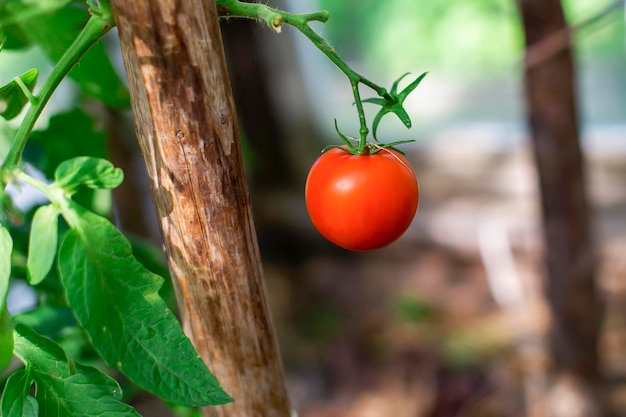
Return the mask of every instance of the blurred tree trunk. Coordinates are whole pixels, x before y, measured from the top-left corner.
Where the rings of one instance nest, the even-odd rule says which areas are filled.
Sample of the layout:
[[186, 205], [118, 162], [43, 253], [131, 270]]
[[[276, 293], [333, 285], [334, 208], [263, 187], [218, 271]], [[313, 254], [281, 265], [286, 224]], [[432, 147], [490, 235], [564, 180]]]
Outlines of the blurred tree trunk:
[[586, 194], [582, 152], [580, 147], [575, 84], [575, 66], [562, 7], [559, 0], [517, 0], [522, 19], [526, 40], [526, 56], [525, 85], [528, 119], [531, 131], [540, 185], [544, 230], [545, 258], [547, 276], [546, 295], [551, 317], [548, 342], [550, 365], [544, 408], [548, 417], [589, 417], [603, 415], [603, 409], [600, 394], [600, 369], [598, 348], [599, 330], [602, 317], [602, 304], [595, 279], [596, 254], [590, 224], [590, 208]]
[[243, 166], [236, 118], [214, 1], [197, 0], [177, 2], [161, 0], [131, 2], [112, 0], [124, 61], [128, 76], [136, 127], [146, 166], [185, 329], [202, 357], [228, 393], [236, 399], [233, 404], [203, 409], [204, 416], [250, 417], [288, 417], [290, 413], [283, 372], [272, 323], [268, 314], [262, 271]]

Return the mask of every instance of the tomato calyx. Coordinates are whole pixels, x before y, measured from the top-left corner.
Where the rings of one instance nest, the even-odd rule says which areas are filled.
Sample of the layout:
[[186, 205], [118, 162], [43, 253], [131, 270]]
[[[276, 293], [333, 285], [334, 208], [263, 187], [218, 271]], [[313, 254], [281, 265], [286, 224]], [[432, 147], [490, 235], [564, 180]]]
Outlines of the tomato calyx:
[[389, 143], [382, 143], [366, 142], [364, 143], [358, 139], [344, 134], [338, 128], [337, 120], [335, 118], [335, 130], [344, 142], [344, 145], [338, 145], [334, 144], [326, 146], [321, 152], [324, 153], [331, 149], [337, 148], [353, 155], [363, 156], [372, 155], [386, 149], [391, 149], [403, 155], [405, 153], [395, 147], [398, 145], [414, 142], [416, 140], [406, 140], [396, 141]]
[[388, 113], [393, 113], [397, 115], [404, 125], [409, 129], [412, 125], [410, 118], [403, 106], [405, 100], [412, 91], [418, 86], [429, 72], [424, 72], [408, 85], [398, 92], [399, 84], [409, 73], [407, 72], [398, 78], [393, 84], [389, 92], [383, 89], [379, 93], [380, 97], [369, 98], [364, 100], [360, 100], [359, 96], [355, 96], [357, 105], [361, 119], [361, 139], [356, 138], [344, 135], [339, 129], [335, 118], [335, 129], [345, 144], [346, 145], [330, 145], [323, 149], [322, 154], [330, 149], [337, 148], [354, 155], [358, 155], [362, 156], [375, 154], [386, 149], [391, 149], [402, 154], [404, 153], [395, 147], [398, 145], [413, 142], [415, 140], [405, 140], [388, 143], [380, 143], [370, 142], [366, 139], [368, 132], [362, 113], [362, 102], [380, 105], [381, 109], [376, 115], [372, 124], [372, 131], [375, 142], [378, 142], [377, 134], [377, 130], [382, 117]]
[[423, 73], [401, 91], [397, 92], [400, 81], [410, 73], [407, 72], [397, 79], [393, 84], [391, 89], [387, 95], [380, 97], [376, 97], [362, 100], [363, 103], [370, 103], [379, 105], [382, 107], [375, 117], [372, 124], [372, 132], [375, 139], [377, 140], [377, 129], [381, 119], [386, 113], [395, 113], [407, 128], [411, 128], [411, 121], [409, 116], [403, 106], [404, 101], [407, 97], [420, 83], [424, 79], [428, 72]]

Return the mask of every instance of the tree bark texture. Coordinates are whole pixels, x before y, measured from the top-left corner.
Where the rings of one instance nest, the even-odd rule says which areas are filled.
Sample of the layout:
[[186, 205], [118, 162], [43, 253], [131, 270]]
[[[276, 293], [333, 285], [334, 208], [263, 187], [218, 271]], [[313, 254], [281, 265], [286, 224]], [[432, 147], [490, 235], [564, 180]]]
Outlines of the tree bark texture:
[[234, 404], [204, 409], [203, 414], [209, 416], [248, 417], [254, 416], [287, 417], [290, 413], [281, 361], [272, 324], [267, 308], [263, 277], [247, 185], [244, 173], [235, 112], [214, 1], [196, 0], [177, 1], [165, 0], [138, 1], [112, 0], [130, 88], [137, 133], [144, 157], [163, 236], [165, 249], [177, 292], [184, 327], [202, 357], [228, 393], [235, 398]]
[[[602, 303], [595, 280], [596, 254], [591, 231], [590, 208], [585, 189], [584, 165], [579, 136], [575, 81], [575, 68], [572, 50], [568, 43], [550, 55], [537, 53], [555, 33], [563, 33], [567, 25], [559, 0], [517, 0], [526, 38], [526, 53], [525, 86], [528, 119], [531, 130], [540, 186], [544, 230], [545, 258], [547, 277], [546, 294], [551, 314], [551, 327], [549, 333], [549, 353], [552, 367], [549, 371], [546, 404], [547, 415], [557, 417], [596, 416], [601, 414], [599, 393], [600, 371], [598, 348], [599, 330], [602, 317]], [[543, 60], [529, 64], [528, 58], [539, 55], [546, 56]]]

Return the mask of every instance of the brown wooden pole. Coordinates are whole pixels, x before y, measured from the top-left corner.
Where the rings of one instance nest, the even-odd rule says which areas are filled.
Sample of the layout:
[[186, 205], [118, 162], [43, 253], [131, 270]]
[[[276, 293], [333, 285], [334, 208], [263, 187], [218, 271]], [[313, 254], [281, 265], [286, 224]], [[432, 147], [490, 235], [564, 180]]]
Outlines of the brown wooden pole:
[[138, 137], [147, 168], [170, 268], [173, 276], [185, 330], [194, 343], [199, 353], [225, 389], [236, 400], [233, 404], [205, 409], [204, 415], [236, 417], [288, 417], [290, 412], [280, 357], [267, 307], [262, 271], [238, 135], [237, 122], [225, 62], [215, 3], [204, 0], [160, 0], [140, 1], [112, 0], [132, 98], [132, 105]]
[[567, 24], [559, 0], [517, 0], [526, 38], [527, 62], [525, 70], [525, 85], [528, 119], [531, 130], [540, 185], [544, 232], [546, 272], [546, 294], [551, 314], [551, 326], [548, 339], [550, 351], [551, 367], [548, 374], [549, 385], [546, 391], [546, 414], [552, 417], [589, 417], [602, 415], [602, 405], [599, 388], [600, 374], [598, 343], [602, 312], [602, 303], [595, 280], [596, 252], [592, 236], [590, 208], [585, 188], [584, 163], [580, 144], [575, 83], [575, 65], [571, 47], [554, 50], [553, 54], [544, 54], [541, 61], [533, 59], [543, 47], [550, 48], [549, 42], [555, 34], [566, 33]]

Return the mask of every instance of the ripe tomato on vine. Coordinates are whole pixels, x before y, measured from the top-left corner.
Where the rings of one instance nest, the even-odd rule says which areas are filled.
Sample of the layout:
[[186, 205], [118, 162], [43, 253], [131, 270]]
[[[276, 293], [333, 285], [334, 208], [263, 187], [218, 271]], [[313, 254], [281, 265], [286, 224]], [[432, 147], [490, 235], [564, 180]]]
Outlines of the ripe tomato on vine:
[[419, 188], [415, 174], [405, 157], [395, 150], [386, 148], [362, 155], [350, 153], [348, 149], [335, 147], [322, 154], [311, 167], [305, 186], [305, 199], [308, 212], [315, 227], [325, 238], [343, 248], [355, 251], [368, 251], [378, 249], [388, 245], [400, 237], [410, 225], [417, 210], [419, 199]]
[[[377, 142], [377, 129], [382, 118], [389, 113], [395, 114], [407, 129], [413, 124], [404, 106], [405, 101], [426, 76], [424, 72], [400, 90], [400, 83], [409, 73], [404, 74], [394, 81], [388, 90], [353, 70], [337, 53], [333, 47], [310, 26], [310, 22], [327, 22], [330, 14], [326, 11], [303, 14], [292, 14], [266, 6], [233, 0], [216, 0], [220, 16], [245, 16], [264, 20], [271, 29], [280, 32], [283, 25], [291, 25], [303, 34], [345, 74], [350, 84], [359, 120], [359, 138], [351, 138], [354, 142], [337, 130], [345, 145], [333, 145], [320, 156], [310, 170], [305, 189], [305, 198], [308, 211], [313, 223], [323, 236], [340, 246], [350, 250], [363, 251], [378, 249], [392, 243], [406, 231], [416, 212], [419, 199], [419, 190], [414, 172], [407, 161], [393, 146], [414, 141], [406, 140], [386, 144], [367, 142], [370, 131]], [[381, 106], [373, 119], [371, 129], [367, 126], [363, 103]], [[375, 97], [362, 99], [359, 88], [360, 84], [377, 93]]]
[[325, 238], [343, 248], [355, 251], [368, 251], [385, 247], [399, 238], [409, 227], [417, 210], [419, 199], [419, 188], [415, 174], [407, 159], [393, 146], [414, 141], [406, 140], [383, 144], [367, 142], [369, 130], [365, 121], [362, 102], [382, 106], [373, 121], [372, 132], [376, 141], [378, 124], [384, 115], [394, 112], [407, 128], [411, 128], [411, 121], [403, 105], [406, 98], [419, 84], [428, 73], [423, 73], [403, 89], [398, 92], [399, 83], [407, 74], [403, 75], [395, 81], [389, 91], [378, 87], [380, 97], [361, 100], [357, 84], [364, 81], [369, 86], [369, 81], [358, 75], [354, 78], [347, 72], [353, 87], [354, 97], [360, 120], [360, 138], [349, 138], [340, 132], [335, 121], [336, 131], [344, 142], [344, 146], [330, 145], [310, 168], [305, 188], [305, 199], [308, 212], [315, 227]]

